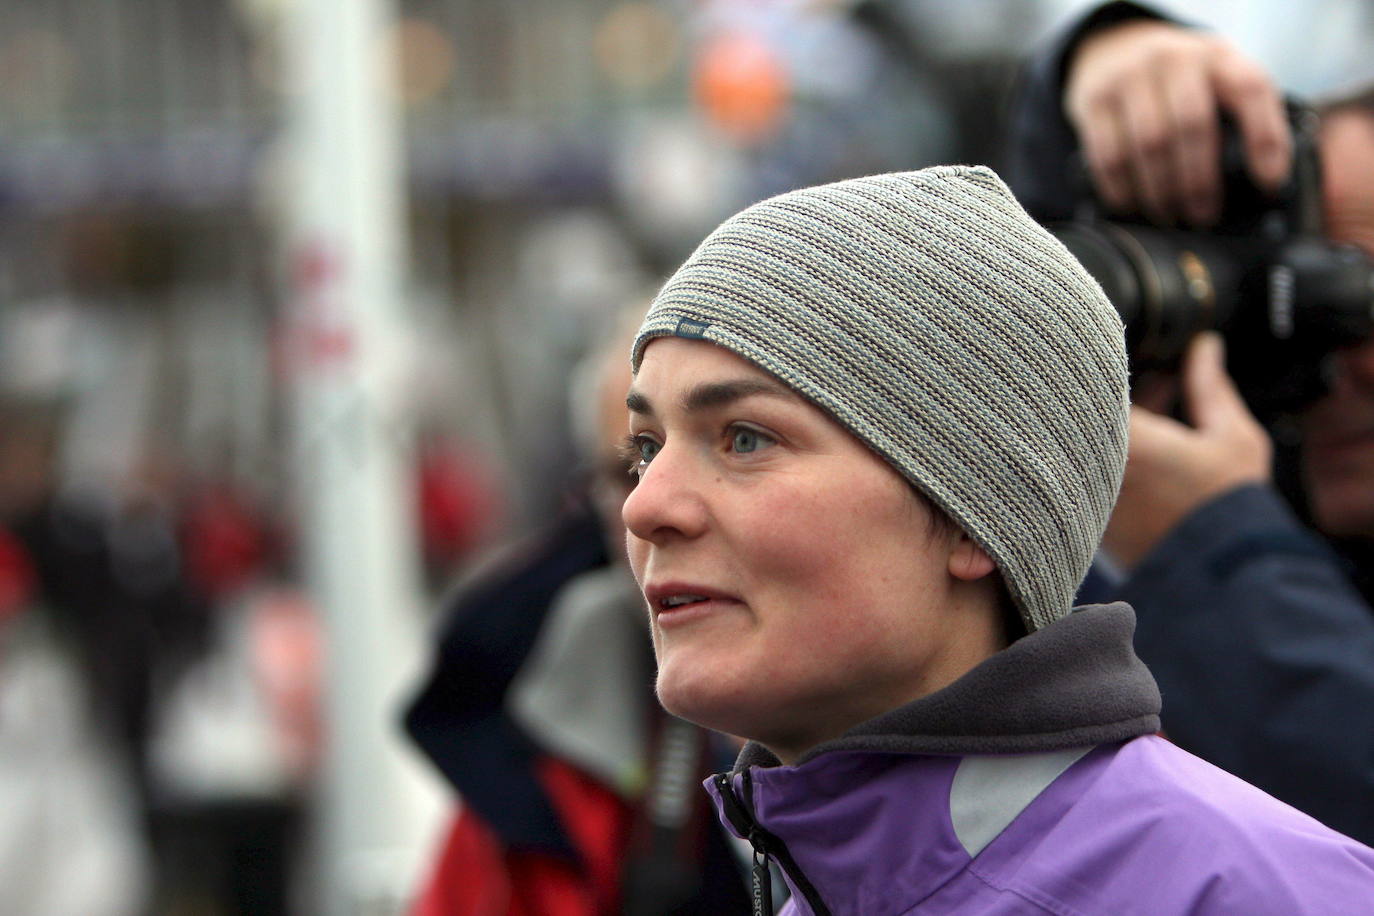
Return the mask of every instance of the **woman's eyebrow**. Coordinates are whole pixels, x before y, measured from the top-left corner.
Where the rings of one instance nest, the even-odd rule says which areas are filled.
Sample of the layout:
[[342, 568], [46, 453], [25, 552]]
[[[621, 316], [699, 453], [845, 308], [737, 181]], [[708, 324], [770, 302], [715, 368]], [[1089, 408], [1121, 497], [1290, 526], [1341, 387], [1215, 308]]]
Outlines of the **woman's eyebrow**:
[[681, 401], [682, 408], [687, 412], [691, 412], [723, 406], [751, 396], [760, 395], [790, 400], [796, 397], [791, 391], [779, 385], [766, 381], [752, 378], [702, 384], [686, 392]]
[[[765, 396], [791, 400], [797, 398], [794, 393], [780, 385], [763, 380], [749, 378], [706, 383], [696, 386], [685, 393], [680, 402], [683, 410], [690, 413], [723, 406], [751, 396]], [[655, 412], [647, 397], [631, 389], [626, 399], [626, 405], [631, 412], [652, 417]]]
[[655, 412], [652, 407], [647, 397], [632, 389], [627, 395], [626, 400], [626, 405], [629, 411], [633, 413], [649, 416], [653, 416]]

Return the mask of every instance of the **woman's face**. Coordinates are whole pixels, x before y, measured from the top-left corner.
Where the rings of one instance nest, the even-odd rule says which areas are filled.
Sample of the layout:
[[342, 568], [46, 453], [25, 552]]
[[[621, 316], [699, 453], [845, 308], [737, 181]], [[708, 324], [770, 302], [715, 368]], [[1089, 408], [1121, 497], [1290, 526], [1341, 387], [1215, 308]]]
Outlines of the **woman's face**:
[[951, 565], [970, 542], [956, 531], [932, 531], [929, 511], [895, 471], [829, 417], [769, 375], [724, 349], [700, 340], [661, 338], [650, 343], [630, 393], [632, 452], [642, 478], [623, 506], [631, 565], [648, 603], [658, 664], [657, 694], [668, 711], [710, 727], [760, 741], [786, 760], [864, 720], [944, 686], [997, 648], [987, 644], [995, 615], [967, 610]]

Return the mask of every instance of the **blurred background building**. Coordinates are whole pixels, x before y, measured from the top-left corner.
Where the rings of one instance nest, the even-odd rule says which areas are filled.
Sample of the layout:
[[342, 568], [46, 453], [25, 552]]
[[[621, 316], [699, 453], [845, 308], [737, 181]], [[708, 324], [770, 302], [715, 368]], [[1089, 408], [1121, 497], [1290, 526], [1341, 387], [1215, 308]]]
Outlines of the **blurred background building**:
[[[291, 242], [293, 199], [314, 167], [289, 140], [302, 83], [292, 77], [302, 44], [293, 0], [28, 0], [0, 5], [0, 867], [0, 912], [44, 914], [391, 912], [402, 904], [432, 827], [420, 818], [400, 841], [402, 854], [350, 904], [328, 894], [318, 780], [338, 746], [322, 738], [331, 688], [323, 631], [348, 625], [320, 593], [302, 555], [318, 518], [302, 511], [301, 350], [292, 342], [299, 289], [333, 270], [328, 251], [308, 252]], [[650, 291], [718, 220], [756, 198], [803, 184], [949, 161], [997, 162], [1001, 107], [1023, 50], [1083, 3], [1072, 0], [868, 0], [396, 0], [370, 49], [395, 67], [389, 97], [399, 115], [395, 180], [403, 190], [394, 399], [384, 445], [399, 463], [412, 541], [398, 541], [395, 563], [412, 568], [422, 594], [384, 611], [418, 632], [442, 587], [486, 549], [551, 519], [576, 481], [564, 379], [606, 317]], [[1320, 92], [1369, 75], [1374, 2], [1306, 3], [1298, 29], [1290, 3], [1162, 3], [1185, 17], [1222, 26], [1297, 91]], [[393, 725], [379, 722], [379, 739], [401, 743]]]

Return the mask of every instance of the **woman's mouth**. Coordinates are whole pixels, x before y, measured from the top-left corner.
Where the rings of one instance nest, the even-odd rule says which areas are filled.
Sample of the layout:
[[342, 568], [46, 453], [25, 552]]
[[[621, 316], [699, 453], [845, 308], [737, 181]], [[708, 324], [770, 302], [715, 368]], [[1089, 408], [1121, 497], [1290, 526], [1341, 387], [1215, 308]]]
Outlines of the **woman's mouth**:
[[660, 610], [670, 610], [682, 607], [687, 605], [709, 600], [702, 595], [675, 595], [662, 599], [659, 603]]
[[646, 586], [645, 595], [656, 621], [662, 626], [673, 626], [699, 619], [721, 609], [726, 605], [739, 603], [737, 598], [719, 590], [698, 586], [673, 583], [665, 583]]

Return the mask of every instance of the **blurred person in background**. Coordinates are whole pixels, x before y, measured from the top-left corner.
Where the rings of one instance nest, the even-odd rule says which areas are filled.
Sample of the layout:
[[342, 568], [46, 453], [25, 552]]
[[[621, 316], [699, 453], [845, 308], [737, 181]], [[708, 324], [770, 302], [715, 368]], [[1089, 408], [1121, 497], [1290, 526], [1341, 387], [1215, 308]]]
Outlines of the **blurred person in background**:
[[[1122, 493], [1102, 545], [1117, 574], [1099, 576], [1094, 592], [1127, 600], [1138, 610], [1137, 648], [1158, 679], [1164, 696], [1163, 728], [1178, 744], [1366, 843], [1374, 841], [1374, 422], [1374, 340], [1339, 349], [1327, 358], [1328, 391], [1298, 416], [1296, 507], [1287, 503], [1276, 487], [1272, 440], [1236, 391], [1215, 335], [1201, 335], [1186, 353], [1176, 384], [1182, 413], [1170, 416], [1168, 398], [1140, 389], [1132, 414], [1130, 457]], [[1246, 171], [1257, 186], [1274, 195], [1289, 177], [1294, 151], [1281, 92], [1265, 71], [1222, 36], [1182, 25], [1134, 3], [1111, 3], [1087, 13], [1030, 62], [1013, 115], [1010, 144], [1013, 187], [1034, 215], [1049, 221], [1070, 219], [1089, 192], [1074, 182], [1075, 153], [1080, 153], [1099, 202], [1113, 214], [1206, 232], [1224, 212], [1221, 115], [1237, 125]], [[1327, 237], [1374, 255], [1374, 88], [1318, 104], [1322, 199]]]
[[[144, 435], [137, 410], [91, 394], [121, 387], [89, 382], [101, 372], [100, 347], [119, 348], [106, 325], [51, 298], [0, 310], [0, 594], [12, 613], [4, 629], [0, 687], [3, 783], [13, 795], [3, 807], [4, 913], [198, 913], [214, 916], [286, 913], [291, 893], [295, 832], [318, 745], [314, 616], [298, 591], [286, 584], [277, 520], [226, 472], [191, 475], [184, 456]], [[127, 453], [81, 424], [92, 418], [130, 432]], [[105, 445], [116, 457], [99, 473], [92, 472], [92, 450]]]
[[36, 403], [8, 398], [0, 406], [0, 587], [6, 609], [0, 669], [0, 759], [10, 797], [3, 808], [1, 911], [40, 915], [198, 912], [214, 916], [283, 914], [289, 911], [296, 830], [318, 750], [318, 664], [314, 615], [297, 590], [287, 587], [276, 569], [271, 520], [226, 483], [189, 487], [171, 463], [151, 465], [117, 492], [63, 489], [58, 471], [67, 407], [60, 401]]
[[627, 310], [594, 352], [581, 362], [571, 386], [572, 427], [590, 473], [587, 491], [552, 529], [481, 569], [448, 600], [432, 671], [405, 715], [409, 734], [458, 791], [460, 806], [412, 912], [417, 916], [683, 916], [748, 912], [742, 860], [714, 819], [699, 788], [701, 780], [733, 752], [721, 738], [663, 712], [653, 696], [653, 659], [641, 600], [625, 563], [620, 507], [633, 482], [617, 449], [625, 435], [629, 342], [644, 312], [640, 305]]
[[[43, 522], [49, 502], [59, 405], [8, 396], [0, 397], [0, 785], [4, 791], [0, 822], [0, 912], [38, 916], [140, 916], [151, 899], [152, 865], [137, 778], [137, 746], [128, 741], [127, 705], [114, 677], [130, 673], [92, 663], [103, 649], [110, 661], [123, 643], [110, 640], [98, 607], [73, 602], [62, 565], [54, 563], [53, 530]], [[107, 595], [113, 604], [122, 596]]]
[[246, 490], [224, 478], [197, 483], [179, 502], [180, 542], [187, 585], [212, 608], [203, 648], [186, 663], [159, 676], [148, 750], [151, 788], [151, 824], [159, 861], [159, 912], [175, 913], [190, 910], [216, 916], [283, 916], [292, 911], [310, 788], [318, 770], [321, 740], [319, 697], [322, 664], [318, 616], [304, 591], [285, 571], [286, 544], [275, 519]]

